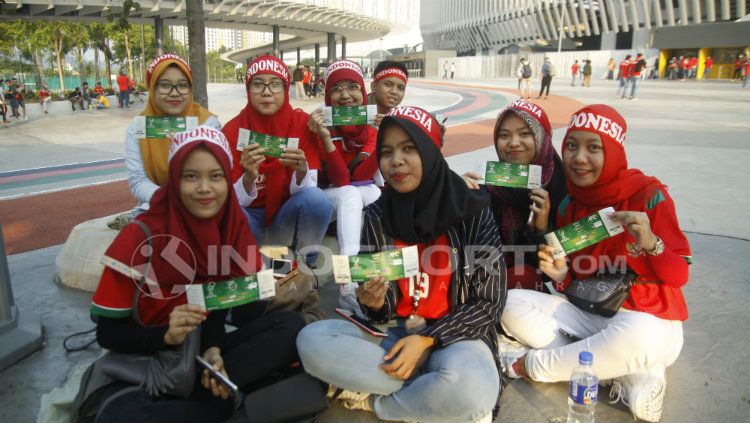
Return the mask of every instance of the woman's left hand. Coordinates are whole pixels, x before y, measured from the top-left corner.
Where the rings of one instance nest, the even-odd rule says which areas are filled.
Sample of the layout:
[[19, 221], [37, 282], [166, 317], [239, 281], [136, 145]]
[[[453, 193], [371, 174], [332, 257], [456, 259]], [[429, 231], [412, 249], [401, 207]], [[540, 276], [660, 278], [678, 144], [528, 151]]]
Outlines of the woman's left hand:
[[[211, 377], [209, 371], [204, 369], [202, 373], [201, 382], [202, 386], [210, 390], [214, 396], [219, 396], [226, 401], [230, 396], [229, 389], [223, 384]], [[204, 360], [213, 365], [213, 368], [228, 378], [228, 376], [224, 368], [223, 360], [219, 348], [215, 347], [210, 347], [204, 352], [203, 357]]]
[[531, 201], [530, 208], [534, 213], [533, 225], [535, 230], [540, 233], [545, 232], [549, 229], [549, 223], [550, 203], [549, 194], [544, 188], [539, 188], [531, 190], [530, 195]]
[[624, 211], [616, 212], [610, 215], [613, 219], [623, 225], [628, 232], [634, 237], [637, 244], [640, 248], [646, 251], [650, 251], [655, 248], [657, 241], [656, 235], [652, 232], [648, 215], [644, 212]]
[[429, 356], [429, 349], [433, 346], [434, 342], [432, 338], [419, 335], [411, 335], [399, 340], [384, 357], [384, 361], [392, 360], [392, 362], [380, 366], [387, 374], [401, 380], [406, 380], [410, 377], [422, 366]]
[[281, 154], [279, 161], [281, 164], [291, 168], [300, 173], [306, 173], [308, 168], [305, 153], [302, 149], [296, 148], [298, 149], [286, 149], [284, 153]]

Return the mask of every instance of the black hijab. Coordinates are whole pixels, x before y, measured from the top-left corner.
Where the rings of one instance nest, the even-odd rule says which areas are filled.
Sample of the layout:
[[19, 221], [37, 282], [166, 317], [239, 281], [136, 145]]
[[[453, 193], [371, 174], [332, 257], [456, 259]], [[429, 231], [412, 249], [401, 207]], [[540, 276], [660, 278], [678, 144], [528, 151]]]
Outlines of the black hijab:
[[470, 190], [460, 176], [451, 171], [440, 150], [424, 130], [410, 120], [397, 116], [385, 116], [380, 125], [377, 141], [377, 153], [379, 161], [383, 142], [384, 129], [390, 125], [398, 125], [408, 134], [415, 144], [422, 161], [422, 179], [419, 185], [414, 191], [403, 194], [388, 186], [379, 200], [383, 212], [382, 221], [383, 229], [386, 234], [406, 243], [427, 243], [445, 233], [450, 226], [459, 221], [473, 216], [489, 205], [489, 197], [487, 193], [476, 190]]

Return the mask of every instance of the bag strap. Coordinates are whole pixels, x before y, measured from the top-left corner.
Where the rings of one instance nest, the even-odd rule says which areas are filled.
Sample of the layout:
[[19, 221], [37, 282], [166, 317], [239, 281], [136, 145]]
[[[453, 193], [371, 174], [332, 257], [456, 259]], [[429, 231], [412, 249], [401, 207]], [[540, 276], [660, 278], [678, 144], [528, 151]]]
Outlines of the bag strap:
[[[143, 274], [137, 281], [137, 288], [134, 292], [132, 303], [132, 313], [134, 321], [140, 326], [145, 326], [140, 317], [138, 311], [138, 304], [141, 288], [146, 281], [146, 276], [151, 272], [151, 261], [153, 254], [148, 256], [148, 262]], [[135, 219], [131, 222], [134, 223], [142, 229], [146, 237], [146, 240], [152, 252], [153, 252], [153, 243], [150, 229], [148, 227], [143, 221]]]

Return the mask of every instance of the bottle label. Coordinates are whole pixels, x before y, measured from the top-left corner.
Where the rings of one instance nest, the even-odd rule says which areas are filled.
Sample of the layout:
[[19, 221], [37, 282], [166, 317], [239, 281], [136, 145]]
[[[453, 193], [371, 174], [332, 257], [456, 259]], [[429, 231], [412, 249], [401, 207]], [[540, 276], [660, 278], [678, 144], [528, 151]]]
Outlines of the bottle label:
[[594, 384], [593, 386], [588, 386], [579, 384], [573, 381], [571, 381], [569, 385], [569, 396], [571, 400], [577, 404], [586, 405], [596, 404], [598, 397], [598, 384]]

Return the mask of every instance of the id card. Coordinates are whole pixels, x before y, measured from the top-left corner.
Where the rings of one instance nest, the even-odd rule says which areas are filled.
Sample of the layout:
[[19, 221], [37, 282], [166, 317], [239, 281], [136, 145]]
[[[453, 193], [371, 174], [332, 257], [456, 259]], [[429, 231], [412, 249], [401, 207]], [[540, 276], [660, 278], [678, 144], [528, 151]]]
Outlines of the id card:
[[374, 277], [384, 276], [388, 281], [397, 280], [419, 274], [419, 259], [417, 246], [410, 246], [401, 249], [376, 253], [352, 256], [332, 255], [334, 277], [335, 283], [363, 283]]
[[210, 311], [231, 308], [275, 296], [275, 281], [272, 269], [268, 269], [249, 276], [241, 277], [219, 282], [211, 282], [203, 284], [193, 284], [187, 287], [187, 297], [188, 303], [202, 306], [205, 310]]
[[614, 209], [610, 206], [593, 214], [547, 234], [544, 235], [548, 245], [554, 247], [553, 256], [554, 259], [562, 258], [569, 254], [580, 250], [621, 233], [625, 230], [621, 224], [608, 217], [609, 214], [614, 213]]
[[299, 138], [289, 138], [267, 135], [252, 131], [244, 128], [240, 128], [238, 136], [237, 150], [242, 151], [250, 144], [259, 144], [262, 148], [266, 149], [264, 155], [270, 157], [278, 158], [287, 149], [294, 149], [298, 148], [299, 142]]
[[198, 127], [198, 118], [194, 116], [137, 116], [132, 119], [135, 127], [135, 138], [170, 138], [176, 133], [189, 131]]
[[479, 174], [484, 176], [484, 183], [487, 185], [501, 186], [513, 188], [520, 188], [535, 189], [541, 187], [541, 180], [542, 168], [538, 165], [524, 165], [495, 161], [487, 161], [481, 168]]
[[323, 126], [362, 125], [366, 124], [373, 125], [377, 113], [377, 105], [363, 105], [361, 106], [326, 106], [322, 107], [323, 117]]

